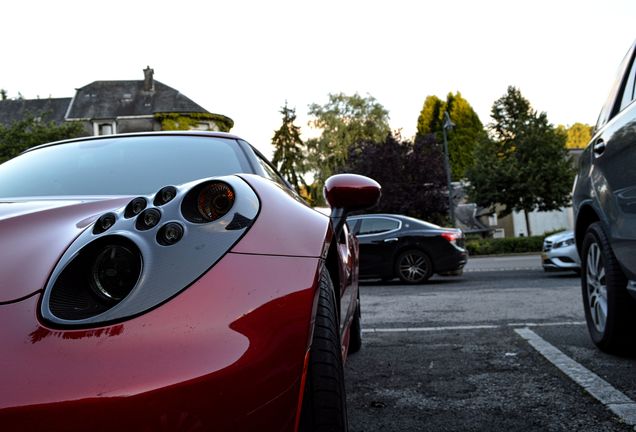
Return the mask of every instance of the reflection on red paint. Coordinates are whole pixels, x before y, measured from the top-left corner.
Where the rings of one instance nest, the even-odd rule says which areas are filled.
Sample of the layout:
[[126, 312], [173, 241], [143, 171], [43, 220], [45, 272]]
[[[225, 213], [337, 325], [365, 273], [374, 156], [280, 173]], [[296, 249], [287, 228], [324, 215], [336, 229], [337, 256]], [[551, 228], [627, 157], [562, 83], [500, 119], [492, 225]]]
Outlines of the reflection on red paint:
[[118, 336], [122, 334], [124, 329], [124, 325], [114, 325], [116, 326], [93, 330], [65, 331], [54, 331], [43, 327], [39, 327], [29, 335], [31, 343], [37, 343], [48, 337], [52, 336], [64, 339], [76, 340], [78, 339], [104, 337]]

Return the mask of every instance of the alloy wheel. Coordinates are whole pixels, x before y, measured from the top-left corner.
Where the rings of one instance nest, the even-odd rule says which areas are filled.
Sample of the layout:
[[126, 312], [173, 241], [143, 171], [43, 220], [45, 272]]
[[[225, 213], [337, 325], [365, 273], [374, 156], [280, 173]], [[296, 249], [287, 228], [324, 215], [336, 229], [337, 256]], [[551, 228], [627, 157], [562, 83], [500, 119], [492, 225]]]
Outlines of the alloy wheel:
[[427, 258], [423, 254], [422, 252], [417, 251], [413, 251], [402, 255], [398, 265], [399, 276], [402, 280], [413, 283], [421, 281], [427, 278], [430, 270]]
[[587, 282], [588, 306], [593, 323], [597, 331], [601, 333], [605, 331], [608, 307], [607, 295], [606, 270], [601, 255], [601, 251], [597, 243], [592, 243], [588, 249], [587, 260]]

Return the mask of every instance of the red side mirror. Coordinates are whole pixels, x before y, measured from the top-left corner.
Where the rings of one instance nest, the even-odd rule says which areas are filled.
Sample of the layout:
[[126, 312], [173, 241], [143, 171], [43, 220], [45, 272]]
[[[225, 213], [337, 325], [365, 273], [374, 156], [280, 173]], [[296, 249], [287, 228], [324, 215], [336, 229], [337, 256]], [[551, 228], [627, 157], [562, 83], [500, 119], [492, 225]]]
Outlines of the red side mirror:
[[373, 206], [379, 201], [381, 194], [381, 187], [379, 183], [372, 179], [364, 176], [353, 174], [340, 174], [329, 177], [325, 183], [324, 194], [327, 202], [332, 209], [341, 209], [346, 212], [365, 209]]

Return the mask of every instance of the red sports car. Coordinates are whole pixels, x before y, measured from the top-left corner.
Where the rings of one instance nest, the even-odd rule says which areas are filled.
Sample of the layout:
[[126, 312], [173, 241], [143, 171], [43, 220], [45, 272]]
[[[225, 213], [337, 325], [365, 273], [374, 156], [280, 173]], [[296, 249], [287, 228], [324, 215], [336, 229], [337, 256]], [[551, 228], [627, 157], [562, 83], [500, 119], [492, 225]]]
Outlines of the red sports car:
[[342, 361], [361, 344], [358, 286], [358, 246], [344, 223], [347, 212], [373, 205], [380, 197], [380, 185], [366, 177], [344, 174], [328, 178], [324, 192], [333, 212], [329, 218], [306, 206], [261, 154], [240, 138], [229, 134], [180, 132], [120, 135], [79, 139], [42, 145], [0, 165], [0, 430], [133, 431], [181, 430], [240, 431], [347, 430]]

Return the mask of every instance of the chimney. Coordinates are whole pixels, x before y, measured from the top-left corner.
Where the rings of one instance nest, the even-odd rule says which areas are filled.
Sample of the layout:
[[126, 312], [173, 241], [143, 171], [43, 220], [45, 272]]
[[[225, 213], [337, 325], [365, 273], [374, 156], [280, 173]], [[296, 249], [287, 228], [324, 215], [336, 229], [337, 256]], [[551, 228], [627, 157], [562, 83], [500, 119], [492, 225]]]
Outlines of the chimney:
[[150, 92], [154, 91], [154, 79], [153, 81], [154, 70], [147, 66], [147, 68], [143, 70], [144, 74], [144, 91], [146, 91]]

